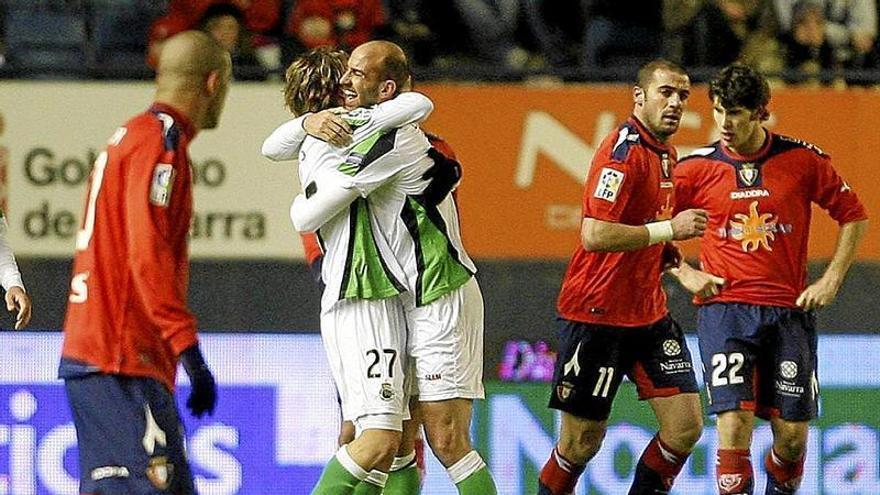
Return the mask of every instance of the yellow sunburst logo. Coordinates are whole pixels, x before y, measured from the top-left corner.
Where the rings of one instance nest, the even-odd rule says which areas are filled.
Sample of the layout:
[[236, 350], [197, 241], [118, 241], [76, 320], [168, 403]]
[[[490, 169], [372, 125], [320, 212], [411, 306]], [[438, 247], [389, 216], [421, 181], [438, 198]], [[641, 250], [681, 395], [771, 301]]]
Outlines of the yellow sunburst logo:
[[744, 252], [755, 251], [760, 247], [763, 247], [769, 251], [773, 251], [768, 241], [775, 240], [775, 232], [777, 228], [778, 219], [771, 214], [759, 214], [757, 210], [758, 201], [752, 201], [749, 207], [749, 214], [735, 214], [734, 216], [739, 222], [732, 220], [730, 222], [732, 238], [742, 243], [742, 248]]

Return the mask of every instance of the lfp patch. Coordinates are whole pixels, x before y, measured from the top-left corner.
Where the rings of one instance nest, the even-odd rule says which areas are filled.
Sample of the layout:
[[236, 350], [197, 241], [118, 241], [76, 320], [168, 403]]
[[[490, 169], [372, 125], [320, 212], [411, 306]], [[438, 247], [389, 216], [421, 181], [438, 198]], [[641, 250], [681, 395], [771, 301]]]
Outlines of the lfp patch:
[[615, 201], [625, 176], [624, 172], [608, 168], [602, 168], [596, 189], [594, 193], [594, 197], [611, 202]]
[[171, 193], [173, 184], [174, 172], [173, 165], [161, 163], [155, 166], [150, 189], [149, 200], [153, 205], [167, 207], [170, 201]]

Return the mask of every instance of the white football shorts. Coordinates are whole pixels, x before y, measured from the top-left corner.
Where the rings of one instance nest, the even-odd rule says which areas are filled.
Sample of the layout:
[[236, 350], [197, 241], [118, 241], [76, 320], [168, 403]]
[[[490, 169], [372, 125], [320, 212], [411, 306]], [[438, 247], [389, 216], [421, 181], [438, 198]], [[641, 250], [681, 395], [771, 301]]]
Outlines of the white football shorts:
[[406, 351], [406, 323], [400, 298], [395, 297], [378, 300], [349, 299], [338, 301], [332, 308], [321, 315], [321, 333], [331, 370], [340, 395], [343, 419], [353, 421], [359, 430], [374, 428], [383, 429], [402, 430], [402, 421], [409, 418], [408, 391], [411, 387], [404, 373], [408, 359]]
[[411, 297], [402, 294], [409, 331], [408, 351], [410, 356], [410, 373], [414, 381], [410, 393], [418, 396], [420, 401], [437, 401], [456, 398], [482, 399], [485, 395], [482, 379], [483, 363], [484, 308], [482, 295], [476, 279], [472, 277], [469, 281], [454, 291], [423, 307], [415, 307]]

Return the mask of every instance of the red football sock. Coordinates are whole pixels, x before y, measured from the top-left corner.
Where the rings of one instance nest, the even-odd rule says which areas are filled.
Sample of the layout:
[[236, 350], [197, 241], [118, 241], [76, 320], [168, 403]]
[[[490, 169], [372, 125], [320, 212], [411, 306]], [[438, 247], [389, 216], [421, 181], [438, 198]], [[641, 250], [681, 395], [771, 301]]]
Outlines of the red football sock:
[[717, 470], [716, 477], [720, 495], [746, 494], [751, 495], [753, 492], [753, 473], [750, 458], [750, 451], [747, 449], [719, 449], [717, 453]]
[[541, 483], [555, 495], [566, 495], [573, 492], [580, 476], [584, 469], [584, 465], [577, 465], [566, 459], [558, 453], [558, 448], [554, 448], [553, 452], [541, 471], [539, 479]]
[[771, 478], [771, 482], [776, 484], [781, 488], [793, 491], [797, 489], [800, 483], [803, 472], [805, 457], [802, 455], [797, 461], [789, 461], [781, 458], [772, 447], [765, 458], [765, 467], [768, 473]]
[[[675, 478], [681, 470], [688, 457], [687, 453], [679, 452], [668, 446], [660, 439], [659, 435], [655, 435], [642, 454], [639, 463], [655, 474], [648, 472], [641, 473], [638, 466], [633, 487], [650, 494], [659, 489], [668, 491], [672, 486]], [[663, 486], [653, 486], [658, 484]]]

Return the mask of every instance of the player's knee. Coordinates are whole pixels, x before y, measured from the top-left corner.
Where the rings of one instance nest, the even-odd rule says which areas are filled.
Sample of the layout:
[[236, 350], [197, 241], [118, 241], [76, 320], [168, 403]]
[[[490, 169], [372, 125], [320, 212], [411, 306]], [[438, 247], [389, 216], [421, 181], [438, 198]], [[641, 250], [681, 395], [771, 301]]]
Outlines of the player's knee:
[[800, 458], [805, 452], [807, 439], [807, 432], [806, 428], [802, 428], [798, 425], [786, 425], [777, 429], [776, 437], [774, 440], [774, 447], [779, 455], [788, 460], [795, 460]]
[[605, 428], [598, 428], [594, 429], [588, 429], [580, 432], [576, 435], [561, 435], [558, 444], [558, 450], [563, 457], [577, 464], [584, 464], [594, 457], [599, 450], [605, 437]]
[[669, 437], [671, 442], [680, 449], [689, 451], [694, 447], [701, 437], [703, 430], [703, 419], [701, 415], [696, 415], [689, 418], [684, 418], [676, 424], [673, 430], [669, 432]]
[[433, 423], [430, 428], [426, 429], [427, 440], [432, 451], [443, 464], [448, 467], [454, 464], [472, 449], [470, 443], [469, 435], [467, 429], [463, 429], [457, 425], [454, 421], [442, 421], [444, 422]]

